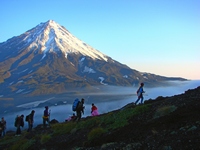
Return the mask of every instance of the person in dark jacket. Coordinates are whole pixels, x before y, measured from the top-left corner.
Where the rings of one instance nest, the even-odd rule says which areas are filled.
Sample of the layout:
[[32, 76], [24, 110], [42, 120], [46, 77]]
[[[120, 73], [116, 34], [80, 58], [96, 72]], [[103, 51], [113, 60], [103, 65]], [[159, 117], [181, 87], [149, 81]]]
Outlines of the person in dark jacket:
[[32, 130], [34, 121], [34, 117], [35, 111], [33, 109], [29, 115], [28, 124], [28, 128], [27, 132], [33, 131]]
[[2, 137], [4, 137], [6, 133], [6, 119], [5, 121], [4, 117], [2, 117], [1, 122], [2, 126], [1, 124], [2, 133]]
[[84, 100], [82, 97], [81, 101], [79, 101], [76, 111], [77, 120], [76, 118], [77, 123], [79, 120], [80, 122], [80, 120], [82, 116], [83, 113], [84, 115], [84, 108], [86, 108], [82, 105], [84, 105]]
[[6, 134], [6, 121], [3, 116], [1, 119], [1, 133], [2, 131], [1, 135], [3, 138]]
[[15, 120], [15, 127], [17, 128], [16, 132], [16, 136], [20, 136], [21, 134], [21, 127], [24, 127], [24, 115], [20, 115], [22, 116], [17, 116]]
[[139, 101], [141, 98], [141, 105], [143, 102], [143, 93], [145, 93], [143, 89], [144, 83], [141, 83], [139, 89], [137, 91], [138, 98], [135, 103], [135, 106]]
[[48, 106], [45, 106], [45, 108], [43, 118], [43, 127], [46, 128], [46, 121], [50, 127], [49, 119], [50, 113], [48, 109]]
[[0, 138], [2, 134], [2, 123], [0, 121]]

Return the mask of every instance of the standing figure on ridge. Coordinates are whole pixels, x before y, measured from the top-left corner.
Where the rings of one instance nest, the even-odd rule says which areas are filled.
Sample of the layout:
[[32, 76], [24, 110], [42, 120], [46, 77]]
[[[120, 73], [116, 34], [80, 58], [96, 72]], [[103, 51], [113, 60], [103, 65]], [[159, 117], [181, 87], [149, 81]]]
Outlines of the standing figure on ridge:
[[141, 83], [139, 89], [138, 87], [137, 94], [138, 98], [135, 103], [136, 106], [138, 102], [141, 98], [141, 103], [140, 104], [144, 103], [143, 102], [143, 93], [145, 93], [145, 91], [143, 89], [144, 83]]
[[50, 126], [49, 120], [50, 112], [48, 110], [48, 106], [45, 106], [45, 108], [43, 118], [43, 127], [46, 128], [46, 123], [47, 121], [49, 128]]
[[78, 105], [76, 110], [76, 114], [77, 118], [76, 121], [80, 121], [82, 114], [83, 113], [84, 115], [84, 108], [86, 107], [83, 106], [84, 102], [84, 100], [82, 97], [81, 101], [78, 102]]
[[5, 117], [2, 117], [1, 122], [2, 133], [2, 137], [4, 137], [6, 133], [6, 122], [4, 118]]
[[35, 111], [33, 109], [29, 115], [28, 122], [28, 128], [27, 132], [28, 132], [32, 131], [34, 119], [33, 120]]
[[20, 115], [22, 116], [17, 116], [15, 120], [15, 127], [17, 128], [16, 132], [16, 136], [20, 136], [21, 134], [21, 127], [24, 127], [24, 115]]

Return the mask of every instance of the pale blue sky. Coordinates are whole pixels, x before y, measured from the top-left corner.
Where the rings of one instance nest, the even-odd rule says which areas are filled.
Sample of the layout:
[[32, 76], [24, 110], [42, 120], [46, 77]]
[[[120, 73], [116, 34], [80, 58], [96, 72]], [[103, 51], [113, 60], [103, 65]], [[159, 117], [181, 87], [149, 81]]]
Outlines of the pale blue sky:
[[100, 51], [118, 61], [132, 68], [142, 72], [147, 72], [170, 77], [183, 77], [189, 79], [200, 79], [200, 0], [55, 0], [6, 0], [4, 1], [0, 1], [0, 18], [1, 22], [0, 27], [0, 42], [3, 42], [12, 37], [17, 36], [34, 27], [40, 23], [45, 22], [49, 20], [53, 20], [68, 29], [73, 35]]

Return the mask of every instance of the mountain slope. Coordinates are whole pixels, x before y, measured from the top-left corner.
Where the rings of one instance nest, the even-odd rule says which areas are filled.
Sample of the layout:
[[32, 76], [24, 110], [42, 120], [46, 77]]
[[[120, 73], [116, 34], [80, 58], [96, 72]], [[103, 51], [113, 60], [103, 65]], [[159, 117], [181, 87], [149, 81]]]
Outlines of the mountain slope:
[[200, 86], [195, 89], [189, 90], [182, 94], [169, 97], [163, 97], [161, 96], [154, 100], [145, 101], [145, 104], [136, 106], [129, 104], [118, 110], [107, 113], [99, 116], [83, 118], [79, 123], [74, 122], [58, 123], [53, 119], [51, 128], [43, 129], [40, 125], [36, 127], [32, 133], [23, 132], [21, 137], [14, 137], [12, 132], [7, 134], [7, 137], [1, 140], [0, 145], [0, 149], [18, 149], [23, 147], [25, 149], [79, 149], [85, 150], [124, 149], [132, 149], [137, 150], [150, 149], [154, 150], [161, 149], [192, 149], [196, 150], [200, 148], [200, 141], [199, 137], [200, 127], [199, 113], [200, 101]]
[[169, 78], [147, 73], [142, 73], [116, 61], [88, 45], [74, 36], [62, 26], [51, 20], [42, 23], [20, 35], [7, 40], [6, 42], [0, 43], [0, 93], [3, 97], [30, 96], [54, 94], [57, 94], [65, 92], [72, 88], [83, 87], [90, 87], [96, 85], [113, 85], [128, 86], [137, 85], [141, 82], [145, 82], [145, 85], [152, 86], [166, 84], [162, 81], [177, 80], [186, 80], [181, 78]]

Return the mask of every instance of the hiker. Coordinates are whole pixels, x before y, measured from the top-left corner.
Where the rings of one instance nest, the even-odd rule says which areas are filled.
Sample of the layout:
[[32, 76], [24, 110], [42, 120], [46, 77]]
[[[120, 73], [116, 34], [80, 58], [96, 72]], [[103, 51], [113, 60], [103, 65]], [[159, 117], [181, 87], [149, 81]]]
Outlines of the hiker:
[[95, 103], [92, 103], [91, 111], [91, 115], [94, 116], [95, 116], [99, 115], [97, 107], [93, 104]]
[[27, 132], [28, 132], [32, 131], [34, 119], [33, 120], [35, 111], [33, 109], [29, 115], [28, 122], [28, 128]]
[[4, 137], [6, 133], [6, 122], [4, 118], [5, 117], [2, 117], [1, 122], [1, 136]]
[[81, 101], [79, 101], [76, 111], [76, 117], [77, 115], [76, 121], [80, 121], [82, 114], [83, 113], [84, 115], [84, 108], [86, 107], [83, 106], [84, 102], [84, 100], [82, 97]]
[[75, 121], [77, 117], [76, 116], [74, 112], [73, 115], [68, 118], [65, 120], [66, 122], [69, 121]]
[[2, 123], [0, 121], [0, 138], [2, 134]]
[[47, 121], [49, 128], [50, 126], [49, 118], [50, 116], [50, 112], [48, 110], [48, 106], [45, 106], [45, 108], [43, 118], [43, 127], [46, 128], [46, 123]]
[[17, 127], [16, 134], [15, 136], [20, 136], [21, 134], [21, 127], [24, 127], [24, 115], [22, 114], [21, 116], [17, 116], [15, 120], [15, 127]]
[[141, 103], [140, 104], [144, 103], [143, 102], [143, 93], [145, 93], [143, 89], [144, 83], [141, 83], [139, 89], [138, 87], [137, 94], [138, 98], [135, 103], [135, 106], [139, 101], [141, 98]]

